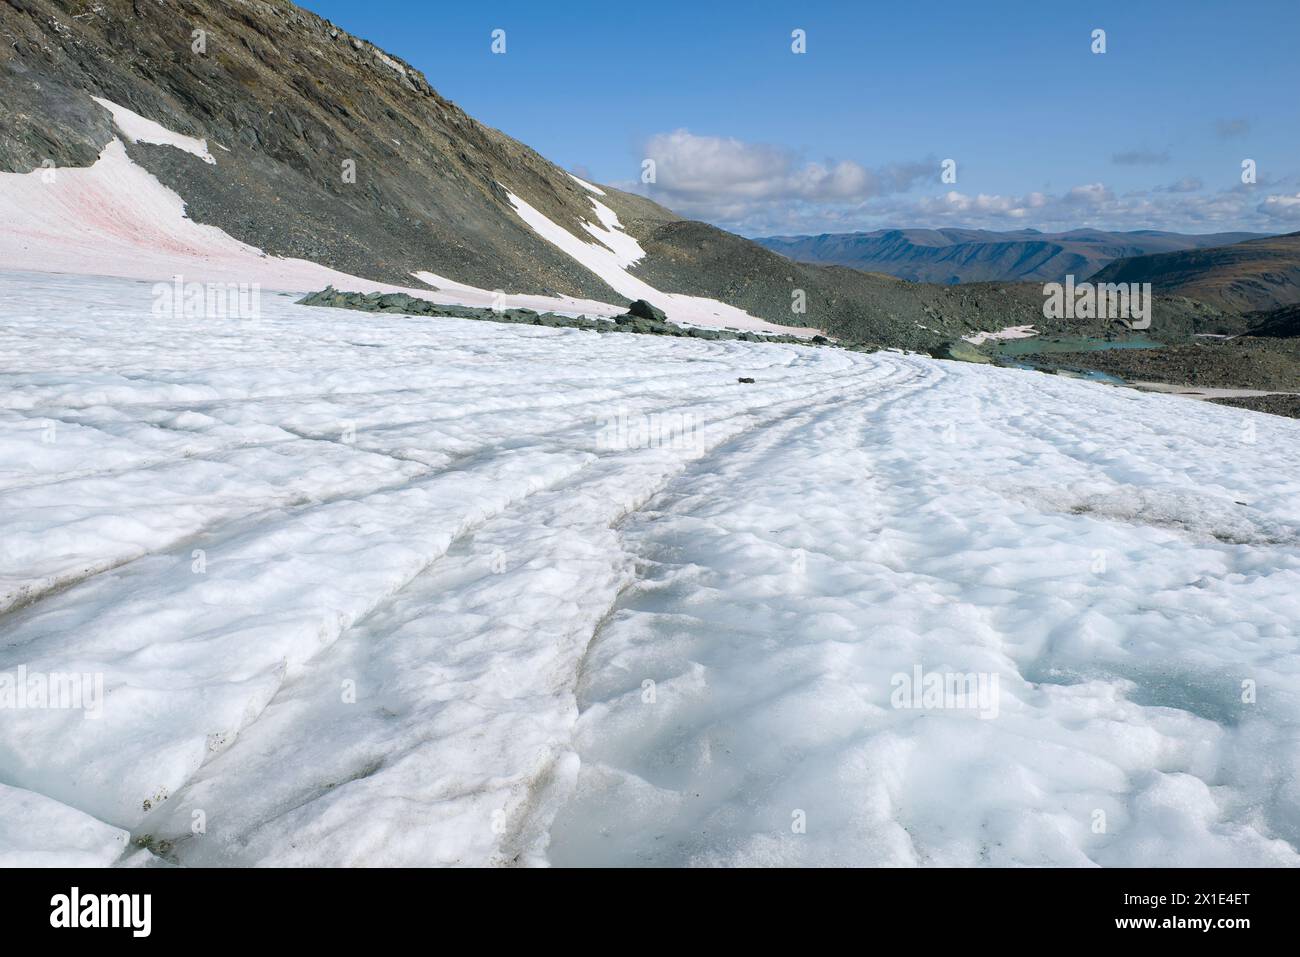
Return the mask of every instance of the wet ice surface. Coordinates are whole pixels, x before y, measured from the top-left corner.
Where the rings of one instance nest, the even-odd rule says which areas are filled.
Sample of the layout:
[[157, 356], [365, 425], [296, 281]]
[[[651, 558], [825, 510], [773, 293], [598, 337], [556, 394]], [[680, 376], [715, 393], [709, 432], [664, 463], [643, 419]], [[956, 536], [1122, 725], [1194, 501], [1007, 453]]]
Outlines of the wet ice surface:
[[[70, 709], [0, 707], [0, 861], [110, 863], [124, 852], [123, 829], [162, 858], [185, 864], [1300, 864], [1300, 422], [1027, 372], [807, 347], [720, 343], [310, 309], [264, 293], [261, 319], [205, 320], [151, 317], [151, 283], [13, 274], [0, 280], [0, 673], [103, 675], [99, 716]], [[894, 707], [899, 674], [995, 675], [992, 708]], [[675, 440], [643, 442], [643, 426], [687, 429]]]

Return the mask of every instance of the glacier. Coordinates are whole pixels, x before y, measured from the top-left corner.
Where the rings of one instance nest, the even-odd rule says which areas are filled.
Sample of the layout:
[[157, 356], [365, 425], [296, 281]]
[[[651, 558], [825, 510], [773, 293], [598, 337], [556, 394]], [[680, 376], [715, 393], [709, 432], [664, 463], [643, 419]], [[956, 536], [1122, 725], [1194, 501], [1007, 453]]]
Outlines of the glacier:
[[[199, 319], [151, 314], [152, 282], [8, 271], [0, 278], [0, 674], [98, 675], [104, 684], [100, 709], [0, 706], [0, 864], [145, 865], [1300, 865], [1300, 421], [1020, 370], [980, 367], [891, 352], [630, 335], [308, 308], [264, 291], [257, 318]], [[992, 677], [995, 709], [897, 706], [896, 679], [918, 673]]]

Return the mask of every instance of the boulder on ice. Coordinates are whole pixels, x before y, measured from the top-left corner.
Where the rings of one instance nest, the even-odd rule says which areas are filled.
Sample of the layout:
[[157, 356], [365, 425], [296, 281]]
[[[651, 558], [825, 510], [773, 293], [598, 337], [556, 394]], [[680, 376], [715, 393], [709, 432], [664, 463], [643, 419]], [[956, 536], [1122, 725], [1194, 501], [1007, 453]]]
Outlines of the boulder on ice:
[[662, 322], [668, 321], [665, 312], [643, 299], [639, 299], [632, 302], [628, 308], [628, 314], [640, 318]]

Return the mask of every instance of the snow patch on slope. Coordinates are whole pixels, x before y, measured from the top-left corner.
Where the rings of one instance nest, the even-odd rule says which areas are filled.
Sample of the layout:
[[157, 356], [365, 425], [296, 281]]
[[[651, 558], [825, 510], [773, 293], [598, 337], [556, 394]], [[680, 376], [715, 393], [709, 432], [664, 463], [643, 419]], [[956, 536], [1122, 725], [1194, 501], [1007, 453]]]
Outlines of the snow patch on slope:
[[113, 116], [115, 125], [129, 141], [171, 146], [198, 157], [207, 163], [215, 165], [215, 159], [209, 152], [206, 140], [177, 133], [120, 105], [99, 97], [91, 97], [94, 101], [109, 111]]
[[596, 195], [601, 196], [606, 195], [603, 190], [571, 173], [567, 174], [576, 182], [584, 188]]
[[998, 331], [982, 331], [963, 337], [963, 340], [978, 346], [987, 341], [1010, 340], [1033, 337], [1039, 334], [1032, 324], [1019, 326], [1006, 327]]
[[593, 199], [591, 201], [600, 224], [599, 226], [583, 221], [581, 225], [590, 234], [615, 254], [622, 268], [630, 267], [645, 257], [645, 253], [635, 238], [625, 232], [616, 214], [608, 207]]
[[[493, 306], [494, 293], [423, 272], [414, 277], [434, 285], [441, 291], [366, 280], [302, 259], [273, 257], [211, 225], [198, 224], [187, 216], [184, 200], [129, 157], [121, 140], [113, 139], [92, 166], [17, 173], [0, 172], [0, 260], [7, 269], [105, 276], [160, 281], [179, 275], [188, 281], [260, 284], [265, 289], [308, 293], [328, 285], [357, 292], [404, 292], [441, 304]], [[500, 301], [504, 306], [599, 316], [616, 316], [626, 310], [613, 304], [573, 298], [511, 294]]]
[[89, 168], [63, 168], [32, 173], [0, 173], [0, 215], [6, 226], [0, 233], [0, 260], [11, 269], [163, 280], [182, 273], [187, 280], [259, 283], [268, 288], [309, 291], [331, 283], [360, 291], [394, 290], [398, 288], [361, 280], [304, 260], [274, 258], [214, 227], [188, 219], [183, 199], [130, 159], [121, 140], [113, 139]]
[[[356, 292], [404, 292], [439, 304], [529, 309], [606, 318], [624, 314], [625, 306], [574, 297], [499, 293], [447, 279], [431, 271], [417, 271], [412, 277], [437, 288], [406, 287], [357, 277], [306, 260], [271, 256], [213, 226], [196, 223], [187, 216], [184, 200], [129, 157], [121, 140], [114, 138], [90, 167], [45, 169], [24, 173], [0, 173], [0, 261], [7, 269], [106, 276], [161, 281], [180, 275], [186, 281], [258, 284], [268, 290], [307, 292], [330, 286]], [[615, 278], [613, 288], [632, 299], [650, 298], [684, 324], [808, 335], [819, 330], [784, 327], [752, 318], [742, 311], [711, 300], [663, 294], [625, 272], [625, 267], [645, 256], [637, 241], [622, 230], [614, 211], [596, 203], [598, 224], [583, 224], [598, 244], [582, 242], [533, 210], [535, 227], [602, 278]], [[163, 142], [193, 152], [206, 143], [181, 136], [118, 106], [130, 133], [144, 142]]]
[[755, 317], [736, 307], [708, 298], [662, 292], [629, 272], [628, 268], [644, 257], [645, 253], [635, 238], [624, 232], [614, 211], [593, 199], [592, 203], [599, 225], [583, 222], [583, 227], [597, 242], [590, 242], [580, 239], [507, 189], [508, 199], [522, 220], [539, 235], [601, 279], [615, 291], [629, 299], [644, 299], [664, 310], [670, 320], [680, 323], [708, 327], [729, 327], [735, 329], [810, 337], [819, 333], [816, 328], [784, 326]]

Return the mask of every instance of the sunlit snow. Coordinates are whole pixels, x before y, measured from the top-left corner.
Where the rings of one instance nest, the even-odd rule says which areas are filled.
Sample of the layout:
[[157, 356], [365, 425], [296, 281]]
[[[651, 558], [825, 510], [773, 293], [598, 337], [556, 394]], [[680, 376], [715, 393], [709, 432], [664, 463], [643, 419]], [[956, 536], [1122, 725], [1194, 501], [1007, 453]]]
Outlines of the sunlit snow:
[[214, 165], [216, 161], [209, 152], [206, 140], [173, 132], [157, 122], [144, 117], [125, 107], [100, 97], [91, 98], [111, 113], [116, 128], [133, 143], [143, 142], [152, 144], [173, 146]]
[[645, 299], [662, 308], [673, 321], [685, 324], [800, 335], [810, 337], [818, 333], [816, 328], [784, 326], [755, 317], [741, 309], [713, 299], [682, 294], [662, 292], [628, 270], [644, 257], [645, 253], [636, 239], [624, 231], [615, 213], [597, 200], [591, 199], [594, 214], [600, 225], [584, 222], [583, 226], [593, 239], [581, 239], [514, 194], [507, 192], [510, 203], [523, 221], [539, 235], [606, 283], [613, 290], [630, 299]]
[[[7, 674], [101, 676], [100, 710], [0, 707], [0, 863], [139, 863], [142, 854], [185, 864], [1300, 864], [1300, 422], [1024, 371], [801, 346], [705, 341], [307, 308], [264, 291], [258, 319], [157, 316], [151, 282], [0, 273], [0, 704]], [[978, 709], [918, 706], [897, 687], [916, 673], [982, 675], [997, 692]], [[150, 848], [126, 858], [126, 835]]]

